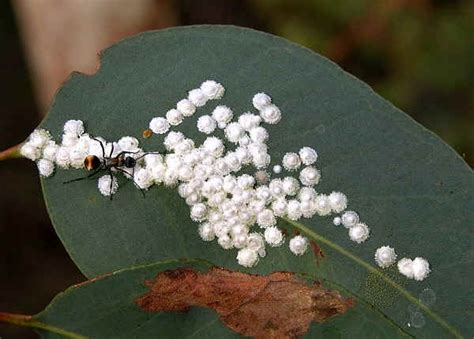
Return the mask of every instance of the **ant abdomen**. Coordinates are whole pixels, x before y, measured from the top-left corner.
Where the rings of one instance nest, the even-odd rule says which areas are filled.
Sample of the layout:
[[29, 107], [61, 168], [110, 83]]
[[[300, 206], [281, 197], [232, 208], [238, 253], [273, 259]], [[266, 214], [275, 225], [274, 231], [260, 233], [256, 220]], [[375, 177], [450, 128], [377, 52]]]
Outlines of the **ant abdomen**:
[[84, 167], [89, 171], [98, 169], [100, 167], [101, 163], [100, 159], [97, 156], [93, 155], [88, 155], [84, 160]]

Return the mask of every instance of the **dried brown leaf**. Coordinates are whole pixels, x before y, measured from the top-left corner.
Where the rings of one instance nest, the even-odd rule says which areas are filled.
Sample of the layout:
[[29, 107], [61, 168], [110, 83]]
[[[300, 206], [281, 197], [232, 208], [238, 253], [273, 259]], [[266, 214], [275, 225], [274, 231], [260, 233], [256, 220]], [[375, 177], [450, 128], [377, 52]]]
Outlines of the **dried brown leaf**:
[[254, 275], [214, 268], [205, 273], [185, 268], [160, 272], [154, 280], [145, 282], [151, 290], [137, 300], [137, 304], [144, 310], [151, 312], [176, 311], [185, 311], [194, 306], [211, 308], [215, 310], [224, 324], [233, 330], [243, 335], [261, 338], [293, 338], [302, 336], [306, 332], [313, 321], [320, 323], [333, 316], [346, 312], [354, 303], [352, 299], [345, 299], [336, 291], [329, 291], [324, 289], [321, 284], [317, 283], [310, 285], [297, 278], [294, 273], [286, 272], [276, 272], [266, 276]]

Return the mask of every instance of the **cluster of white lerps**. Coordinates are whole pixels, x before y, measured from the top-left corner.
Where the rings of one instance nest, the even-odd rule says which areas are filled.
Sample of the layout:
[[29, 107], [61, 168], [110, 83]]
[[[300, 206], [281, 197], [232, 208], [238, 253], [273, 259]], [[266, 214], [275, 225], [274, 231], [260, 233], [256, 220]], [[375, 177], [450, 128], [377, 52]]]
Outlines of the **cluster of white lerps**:
[[[36, 129], [30, 136], [26, 143], [23, 144], [20, 151], [23, 156], [36, 162], [40, 175], [44, 177], [48, 177], [53, 174], [56, 165], [64, 169], [73, 168], [77, 169], [84, 168], [84, 159], [89, 155], [96, 155], [102, 162], [104, 157], [104, 151], [106, 157], [114, 157], [123, 151], [134, 152], [130, 154], [135, 157], [139, 157], [143, 155], [143, 151], [138, 147], [138, 139], [131, 137], [123, 137], [118, 142], [108, 143], [101, 137], [93, 138], [85, 132], [83, 122], [78, 120], [68, 120], [64, 126], [61, 144], [59, 145], [53, 141], [49, 132], [43, 129]], [[118, 183], [116, 177], [112, 178], [108, 175], [105, 175], [99, 179], [98, 184], [99, 191], [104, 195], [108, 196], [115, 193], [118, 188]], [[127, 173], [127, 168], [122, 170]], [[113, 180], [112, 186], [109, 180]]]
[[[149, 124], [150, 130], [156, 134], [165, 135], [163, 143], [168, 154], [145, 154], [138, 146], [138, 140], [132, 137], [124, 137], [116, 143], [108, 143], [99, 137], [105, 148], [105, 157], [113, 157], [123, 151], [135, 152], [128, 154], [138, 160], [133, 172], [133, 180], [140, 189], [147, 189], [156, 183], [171, 187], [177, 187], [178, 193], [190, 207], [190, 218], [199, 223], [199, 234], [204, 241], [217, 240], [218, 244], [225, 249], [238, 248], [237, 259], [240, 265], [251, 267], [257, 264], [260, 258], [266, 255], [265, 244], [274, 247], [282, 246], [286, 238], [277, 225], [277, 217], [283, 217], [295, 221], [301, 218], [310, 218], [316, 215], [325, 216], [334, 213], [342, 215], [334, 217], [334, 224], [347, 228], [350, 239], [358, 243], [364, 242], [369, 236], [369, 227], [359, 220], [359, 215], [353, 211], [347, 211], [347, 198], [345, 194], [336, 191], [327, 195], [317, 192], [314, 188], [321, 179], [321, 172], [314, 166], [318, 158], [317, 152], [309, 147], [303, 147], [297, 152], [287, 152], [280, 163], [273, 166], [273, 173], [278, 174], [287, 171], [282, 177], [272, 179], [266, 170], [272, 161], [267, 144], [269, 135], [263, 124], [277, 124], [281, 119], [281, 112], [268, 95], [260, 92], [253, 97], [252, 104], [259, 114], [247, 112], [236, 117], [230, 107], [217, 105], [210, 115], [199, 116], [196, 129], [208, 136], [200, 146], [179, 131], [170, 131], [171, 127], [180, 125], [185, 118], [193, 116], [198, 108], [204, 106], [208, 101], [222, 98], [225, 90], [221, 84], [208, 79], [198, 88], [193, 90], [163, 117], [154, 117]], [[36, 161], [41, 175], [48, 176], [53, 173], [55, 163], [62, 168], [82, 168], [84, 159], [88, 155], [94, 155], [103, 161], [103, 153], [100, 143], [85, 134], [82, 121], [71, 120], [66, 122], [61, 145], [56, 145], [46, 130], [35, 130], [20, 151], [25, 157]], [[425, 259], [417, 258], [411, 263], [404, 259], [399, 262], [400, 273], [421, 281], [429, 272], [429, 266]], [[396, 254], [392, 248], [385, 246], [377, 250], [375, 260], [380, 267], [388, 267], [396, 261]], [[99, 180], [98, 186], [101, 193], [107, 196], [115, 193], [118, 187], [117, 179], [104, 174]], [[289, 249], [296, 255], [303, 255], [308, 249], [308, 238], [298, 235], [289, 240]], [[238, 174], [245, 167], [255, 167], [255, 175]], [[210, 136], [218, 129], [223, 130], [224, 140], [216, 136]], [[224, 147], [226, 142], [235, 145], [232, 149]], [[124, 169], [126, 176], [131, 177], [130, 169]], [[425, 267], [425, 273], [421, 272], [420, 266]], [[418, 263], [423, 260], [424, 266]]]

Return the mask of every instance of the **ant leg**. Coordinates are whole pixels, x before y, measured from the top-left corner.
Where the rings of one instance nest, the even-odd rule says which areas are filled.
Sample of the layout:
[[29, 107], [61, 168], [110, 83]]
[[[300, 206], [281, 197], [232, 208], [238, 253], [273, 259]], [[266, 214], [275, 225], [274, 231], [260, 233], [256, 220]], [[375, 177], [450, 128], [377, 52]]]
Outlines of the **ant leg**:
[[138, 187], [140, 190], [143, 196], [143, 198], [146, 198], [145, 190], [139, 187]]
[[114, 167], [116, 170], [124, 174], [126, 177], [131, 178], [135, 186], [141, 191], [144, 198], [145, 198], [145, 190], [139, 187], [139, 185], [135, 182], [134, 177], [134, 172], [135, 168], [133, 168], [131, 176], [129, 173], [122, 169], [117, 167]]
[[102, 170], [102, 168], [100, 168], [98, 169], [92, 173], [88, 175], [83, 177], [77, 178], [63, 182], [63, 184], [67, 184], [70, 183], [87, 179], [91, 178], [93, 176]]
[[91, 138], [96, 141], [100, 144], [102, 151], [103, 155], [103, 159], [105, 159], [105, 149], [103, 145], [102, 141], [94, 137]]
[[111, 145], [111, 149], [110, 153], [109, 158], [112, 158], [112, 156], [114, 149], [114, 144], [112, 141]]
[[131, 174], [123, 169], [119, 167], [115, 166], [112, 167], [112, 168], [122, 173], [125, 177], [129, 179], [133, 179], [134, 172], [131, 173], [133, 174]]
[[113, 180], [114, 178], [110, 169], [109, 168], [110, 184], [110, 191], [109, 189], [110, 195], [110, 200], [114, 199], [113, 198], [112, 187], [113, 189]]
[[[146, 197], [145, 190], [141, 188], [137, 185], [135, 181], [134, 182], [134, 183], [140, 190], [143, 196], [144, 199]], [[134, 176], [135, 166], [132, 171], [132, 175]]]
[[[133, 179], [135, 186], [140, 189], [140, 190], [142, 194], [144, 199], [146, 197], [145, 192], [145, 190], [139, 187], [137, 183], [136, 184], [135, 180]], [[132, 170], [132, 177], [134, 178], [135, 166]]]

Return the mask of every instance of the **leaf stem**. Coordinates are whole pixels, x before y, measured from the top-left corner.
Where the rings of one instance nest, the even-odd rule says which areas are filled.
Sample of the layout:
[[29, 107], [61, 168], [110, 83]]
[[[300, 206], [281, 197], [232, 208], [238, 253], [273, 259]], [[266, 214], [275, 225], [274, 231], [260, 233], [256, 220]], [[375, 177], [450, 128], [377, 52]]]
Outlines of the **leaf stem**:
[[393, 288], [397, 290], [401, 294], [409, 301], [416, 305], [435, 321], [457, 338], [462, 338], [463, 336], [459, 333], [457, 329], [453, 327], [432, 310], [422, 303], [409, 292], [386, 275], [382, 271], [367, 263], [367, 262], [356, 256], [347, 250], [333, 242], [304, 225], [286, 218], [282, 218], [285, 222], [304, 233], [311, 238], [330, 247], [366, 269], [370, 272], [378, 276]]
[[18, 158], [22, 157], [20, 153], [20, 148], [22, 144], [18, 144], [0, 152], [0, 161], [9, 159]]
[[39, 329], [48, 331], [68, 338], [79, 339], [84, 339], [87, 338], [76, 333], [65, 330], [55, 326], [43, 323], [37, 320], [32, 316], [27, 315], [15, 314], [0, 312], [0, 322], [7, 323], [22, 327], [27, 327]]
[[77, 333], [68, 331], [59, 327], [42, 322], [37, 320], [37, 317], [44, 315], [47, 311], [54, 304], [55, 300], [60, 299], [68, 292], [90, 283], [106, 278], [114, 274], [137, 269], [143, 269], [148, 267], [152, 267], [159, 264], [163, 265], [177, 263], [185, 264], [198, 263], [210, 267], [216, 266], [207, 260], [199, 259], [172, 259], [156, 263], [148, 264], [132, 267], [134, 268], [127, 268], [116, 271], [110, 274], [105, 274], [100, 277], [88, 280], [80, 284], [74, 285], [70, 287], [63, 293], [57, 295], [49, 305], [41, 312], [34, 316], [0, 312], [0, 323], [7, 323], [22, 327], [26, 327], [44, 330], [49, 332], [58, 334], [68, 338], [77, 339], [85, 339], [88, 338]]

